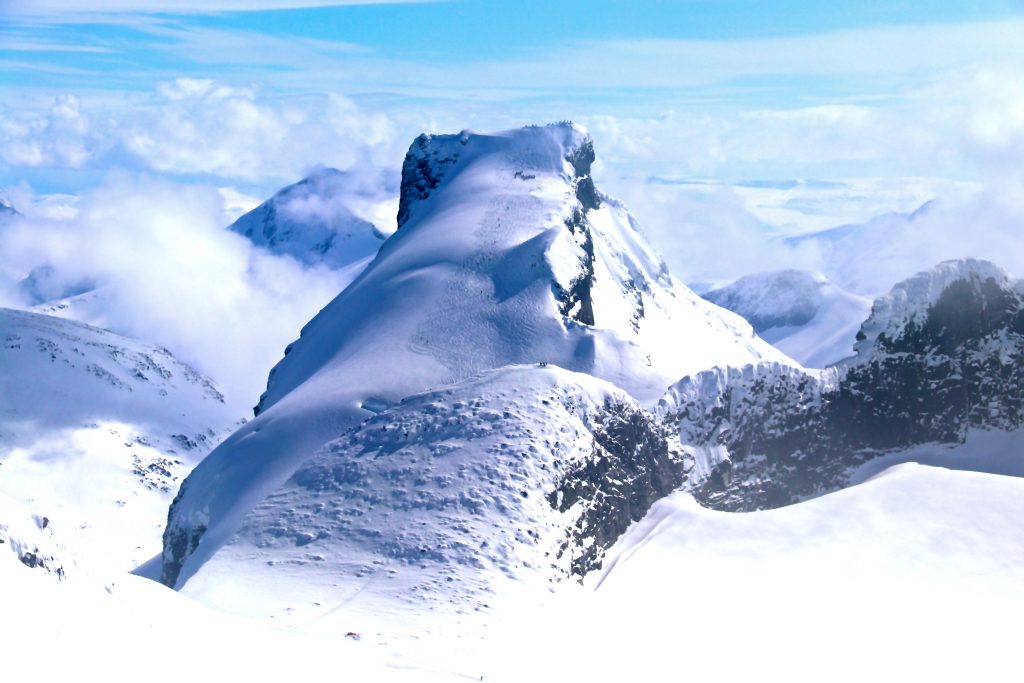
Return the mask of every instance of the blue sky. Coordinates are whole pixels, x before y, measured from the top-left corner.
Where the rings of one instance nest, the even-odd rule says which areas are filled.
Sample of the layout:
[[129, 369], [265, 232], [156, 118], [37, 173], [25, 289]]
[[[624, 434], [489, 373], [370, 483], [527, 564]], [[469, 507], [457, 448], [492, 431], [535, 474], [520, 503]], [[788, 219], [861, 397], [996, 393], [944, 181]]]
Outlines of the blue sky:
[[[605, 147], [604, 162], [618, 174], [750, 178], [931, 175], [976, 180], [993, 153], [958, 133], [948, 154], [936, 148], [953, 131], [979, 129], [987, 144], [1015, 123], [1016, 95], [1000, 96], [1001, 82], [1024, 75], [1024, 3], [1020, 0], [861, 2], [703, 0], [646, 2], [457, 0], [450, 2], [364, 4], [308, 0], [144, 0], [94, 0], [84, 12], [78, 0], [0, 0], [0, 186], [26, 180], [35, 188], [72, 191], [95, 183], [112, 169], [143, 170], [267, 188], [317, 163], [345, 165], [367, 157], [376, 163], [396, 165], [410, 137], [420, 131], [503, 127], [564, 118], [581, 120]], [[226, 139], [236, 146], [269, 140], [280, 147], [279, 164], [262, 157], [232, 165], [226, 158], [245, 150], [222, 148], [208, 160], [185, 147], [215, 147]], [[1010, 114], [972, 111], [986, 97]], [[323, 124], [326, 109], [338, 119]]]
[[[443, 66], [527, 59], [576, 45], [628, 41], [676, 40], [720, 42], [801, 37], [855, 30], [997, 21], [1024, 15], [1024, 2], [1007, 0], [863, 3], [846, 0], [832, 2], [724, 0], [657, 1], [636, 3], [606, 0], [551, 2], [538, 1], [456, 0], [449, 2], [374, 4], [253, 11], [169, 12], [178, 2], [90, 2], [91, 13], [64, 9], [82, 5], [68, 0], [3, 0], [0, 59], [21, 66], [0, 72], [0, 83], [32, 90], [78, 87], [148, 90], [154, 80], [172, 75], [224, 79], [255, 78], [286, 87], [280, 71], [315, 70], [325, 62], [302, 57], [324, 56], [340, 67], [376, 59]], [[101, 11], [104, 6], [152, 7], [152, 12]], [[352, 75], [348, 80], [360, 90], [372, 92], [372, 85]], [[786, 73], [764, 81], [769, 86], [786, 85]], [[829, 84], [796, 82], [796, 86], [827, 89]], [[199, 3], [227, 8], [240, 3]], [[739, 83], [752, 91], [757, 83]], [[279, 48], [259, 53], [265, 45]], [[675, 64], [651, 65], [671, 69]]]

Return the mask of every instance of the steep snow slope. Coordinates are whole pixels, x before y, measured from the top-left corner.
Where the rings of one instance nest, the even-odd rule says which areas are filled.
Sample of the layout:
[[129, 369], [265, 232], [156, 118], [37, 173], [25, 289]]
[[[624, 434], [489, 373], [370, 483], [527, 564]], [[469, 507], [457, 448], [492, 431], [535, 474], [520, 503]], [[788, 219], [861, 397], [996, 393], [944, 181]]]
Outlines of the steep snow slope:
[[852, 354], [856, 332], [871, 310], [870, 299], [849, 293], [831, 283], [822, 275], [806, 271], [782, 270], [746, 276], [727, 286], [703, 294], [704, 298], [744, 317], [761, 337], [806, 367], [820, 368]]
[[341, 269], [359, 263], [365, 265], [376, 253], [387, 233], [355, 214], [350, 206], [353, 182], [346, 173], [330, 168], [322, 168], [302, 180], [281, 190], [264, 203], [239, 218], [229, 229], [250, 239], [254, 244], [276, 253], [291, 256], [308, 265], [323, 264], [333, 269]]
[[889, 295], [878, 299], [858, 335], [856, 355], [817, 373], [767, 362], [743, 368], [720, 368], [688, 377], [672, 386], [659, 408], [668, 420], [678, 420], [681, 443], [693, 449], [709, 476], [697, 496], [706, 504], [735, 510], [783, 505], [842, 487], [854, 479], [857, 468], [882, 454], [905, 451], [927, 443], [961, 444], [976, 430], [1016, 431], [1024, 425], [1024, 286], [989, 262], [966, 259], [944, 263], [898, 284]]
[[[365, 621], [400, 605], [413, 614], [447, 610], [462, 614], [493, 602], [499, 587], [512, 581], [544, 589], [571, 574], [581, 575], [600, 564], [605, 548], [655, 501], [684, 483], [689, 462], [667, 446], [667, 434], [626, 394], [595, 378], [558, 369], [518, 366], [497, 370], [465, 383], [407, 398], [309, 456], [284, 484], [250, 510], [231, 543], [206, 562], [200, 573], [185, 584], [183, 591], [206, 604], [254, 615], [271, 614], [287, 623]], [[173, 559], [191, 540], [170, 531], [164, 571], [174, 571]], [[224, 589], [244, 576], [245, 595]]]
[[236, 410], [226, 405], [215, 385], [162, 349], [81, 324], [28, 312], [0, 309], [0, 492], [20, 502], [37, 514], [76, 532], [66, 539], [87, 561], [127, 569], [157, 553], [167, 506], [184, 476], [238, 421]]
[[[407, 396], [462, 381], [486, 370], [513, 364], [547, 363], [610, 381], [641, 401], [653, 401], [670, 381], [685, 373], [721, 363], [743, 364], [760, 359], [790, 362], [755, 335], [743, 320], [704, 301], [673, 280], [622, 207], [597, 193], [589, 174], [594, 155], [590, 137], [570, 123], [498, 133], [421, 137], [414, 142], [405, 161], [397, 230], [363, 274], [308, 324], [271, 375], [255, 419], [231, 437], [191, 475], [173, 509], [165, 545], [165, 581], [182, 587], [220, 552], [217, 573], [237, 565], [249, 544], [246, 517], [259, 505], [272, 500], [313, 455], [368, 417], [394, 406]], [[404, 485], [415, 482], [432, 461], [425, 459], [402, 473]], [[519, 429], [519, 418], [501, 416], [508, 429]]]

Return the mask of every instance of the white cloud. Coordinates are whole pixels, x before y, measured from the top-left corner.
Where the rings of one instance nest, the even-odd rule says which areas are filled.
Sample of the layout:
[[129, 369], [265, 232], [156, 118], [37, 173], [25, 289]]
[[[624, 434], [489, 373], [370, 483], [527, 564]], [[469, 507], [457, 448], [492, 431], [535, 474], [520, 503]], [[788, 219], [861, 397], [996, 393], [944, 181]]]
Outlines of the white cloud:
[[769, 226], [748, 210], [743, 199], [733, 188], [722, 184], [692, 185], [686, 187], [633, 182], [615, 184], [615, 193], [638, 219], [642, 230], [662, 254], [671, 272], [678, 278], [695, 286], [704, 284], [719, 285], [727, 283], [745, 274], [783, 268], [819, 269], [822, 264], [819, 248], [813, 244], [791, 248], [777, 238]]
[[233, 399], [250, 406], [265, 385], [267, 373], [302, 326], [345, 285], [345, 276], [320, 268], [304, 268], [292, 259], [256, 249], [244, 238], [224, 229], [226, 205], [215, 188], [122, 177], [112, 177], [104, 186], [78, 199], [76, 216], [62, 220], [30, 217], [6, 226], [0, 233], [0, 269], [7, 286], [0, 293], [0, 302], [13, 303], [12, 286], [36, 266], [51, 265], [65, 284], [89, 279], [99, 286], [94, 301], [87, 300], [74, 311], [76, 317], [165, 347], [219, 381]]
[[209, 79], [180, 78], [157, 85], [155, 92], [132, 101], [86, 107], [76, 95], [59, 95], [45, 113], [0, 111], [0, 158], [10, 166], [76, 168], [92, 163], [95, 167], [132, 166], [174, 174], [201, 174], [252, 181], [296, 179], [303, 169], [318, 164], [346, 168], [365, 156], [389, 164], [398, 164], [413, 133], [399, 135], [396, 123], [385, 113], [364, 110], [342, 95], [330, 93], [293, 102], [264, 96], [255, 88], [231, 86]]
[[0, 111], [0, 158], [9, 165], [34, 167], [48, 165], [75, 168], [82, 167], [89, 159], [93, 136], [89, 120], [82, 112], [79, 98], [71, 94], [58, 95], [48, 110], [34, 115], [18, 116]]

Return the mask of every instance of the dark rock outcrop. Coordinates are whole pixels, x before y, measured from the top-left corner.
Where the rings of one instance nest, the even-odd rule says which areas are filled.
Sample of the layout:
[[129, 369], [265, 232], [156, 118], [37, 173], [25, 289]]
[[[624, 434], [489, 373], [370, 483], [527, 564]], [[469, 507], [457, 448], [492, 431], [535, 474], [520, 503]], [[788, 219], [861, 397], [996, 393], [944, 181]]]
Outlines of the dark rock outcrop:
[[680, 381], [662, 403], [662, 410], [671, 422], [679, 425], [681, 442], [702, 449], [724, 447], [729, 457], [713, 457], [711, 473], [696, 492], [707, 506], [729, 510], [749, 510], [781, 506], [846, 486], [855, 468], [878, 455], [927, 443], [962, 444], [969, 429], [1014, 429], [1024, 426], [1024, 297], [1021, 285], [985, 261], [949, 262], [898, 285], [889, 296], [879, 300], [859, 333], [858, 355], [818, 373], [769, 364], [739, 369], [715, 369]]
[[692, 459], [673, 446], [672, 434], [648, 412], [630, 404], [609, 403], [595, 416], [591, 427], [594, 438], [594, 454], [565, 471], [558, 487], [547, 497], [553, 508], [565, 513], [579, 504], [580, 510], [559, 553], [571, 552], [572, 557], [572, 573], [581, 577], [602, 566], [604, 554], [622, 535], [632, 523], [641, 519], [656, 501], [682, 487], [692, 466]]

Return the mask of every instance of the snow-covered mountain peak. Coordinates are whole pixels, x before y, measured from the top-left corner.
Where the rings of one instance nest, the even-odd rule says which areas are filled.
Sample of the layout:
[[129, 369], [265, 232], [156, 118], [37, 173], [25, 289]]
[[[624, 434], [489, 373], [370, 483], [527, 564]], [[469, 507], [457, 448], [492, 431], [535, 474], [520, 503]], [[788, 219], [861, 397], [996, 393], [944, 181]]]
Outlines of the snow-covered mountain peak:
[[[662, 260], [637, 230], [635, 221], [617, 201], [603, 201], [588, 175], [595, 153], [589, 136], [580, 126], [566, 123], [496, 133], [420, 136], [412, 144], [404, 166], [398, 230], [360, 277], [309, 323], [273, 372], [258, 409], [260, 413], [317, 374], [335, 388], [334, 371], [345, 367], [343, 384], [361, 394], [393, 399], [510, 363], [544, 362], [608, 379], [642, 400], [655, 400], [670, 382], [691, 371], [726, 362], [738, 364], [766, 356], [781, 360], [782, 355], [754, 336], [744, 321], [709, 305], [671, 277]], [[383, 375], [374, 369], [382, 356], [407, 371]]]
[[[471, 133], [416, 138], [403, 175], [401, 225], [362, 273], [309, 323], [272, 372], [255, 419], [223, 443], [192, 473], [172, 511], [171, 531], [165, 540], [166, 581], [174, 584], [179, 572], [206, 582], [205, 562], [232, 555], [250, 510], [266, 501], [272, 507], [289, 478], [329, 442], [348, 437], [362, 422], [402, 404], [407, 397], [467, 382], [486, 385], [497, 381], [494, 370], [508, 366], [550, 366], [612, 384], [635, 403], [635, 411], [654, 404], [669, 384], [687, 374], [721, 364], [744, 365], [761, 360], [794, 363], [755, 335], [742, 318], [710, 304], [674, 280], [622, 205], [599, 194], [588, 175], [595, 154], [589, 136], [577, 125], [559, 124], [491, 134]], [[498, 427], [511, 429], [519, 418], [497, 410]], [[402, 407], [403, 419], [422, 420], [420, 415], [404, 415], [420, 408]], [[600, 543], [609, 544], [621, 530], [603, 535]], [[418, 481], [417, 467], [409, 467], [409, 481]]]
[[861, 327], [856, 348], [858, 358], [862, 360], [877, 351], [898, 351], [908, 344], [919, 346], [920, 336], [933, 337], [942, 332], [945, 343], [957, 343], [964, 334], [979, 337], [1006, 323], [1008, 317], [1018, 316], [1024, 303], [1019, 281], [1012, 278], [1000, 267], [986, 260], [967, 258], [942, 262], [933, 268], [921, 272], [895, 285], [890, 293], [875, 300], [871, 314]]
[[264, 203], [238, 219], [229, 229], [248, 238], [256, 245], [277, 253], [291, 256], [308, 265], [323, 264], [333, 269], [338, 269], [367, 261], [376, 253], [385, 236], [379, 228], [355, 214], [351, 206], [354, 182], [349, 173], [322, 166], [297, 183], [284, 188]]
[[400, 229], [416, 214], [430, 210], [420, 205], [434, 197], [448, 178], [461, 174], [469, 167], [475, 167], [475, 174], [479, 176], [486, 166], [499, 173], [510, 172], [514, 178], [527, 181], [541, 175], [581, 178], [589, 175], [594, 155], [592, 138], [580, 125], [569, 122], [542, 126], [532, 126], [494, 133], [485, 133], [469, 130], [447, 135], [423, 134], [415, 139], [403, 162], [398, 224]]
[[816, 315], [824, 297], [822, 290], [830, 284], [827, 278], [816, 272], [789, 269], [747, 275], [729, 285], [704, 293], [704, 298], [741, 315], [759, 332], [775, 327], [804, 325]]
[[744, 317], [761, 337], [806, 367], [820, 368], [852, 354], [857, 330], [870, 311], [871, 300], [848, 292], [837, 286], [820, 273], [798, 270], [779, 270], [746, 276], [727, 286], [705, 293], [704, 298]]

